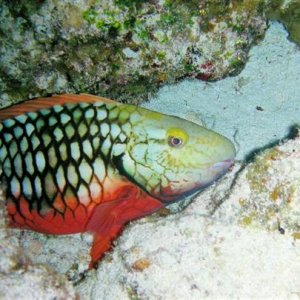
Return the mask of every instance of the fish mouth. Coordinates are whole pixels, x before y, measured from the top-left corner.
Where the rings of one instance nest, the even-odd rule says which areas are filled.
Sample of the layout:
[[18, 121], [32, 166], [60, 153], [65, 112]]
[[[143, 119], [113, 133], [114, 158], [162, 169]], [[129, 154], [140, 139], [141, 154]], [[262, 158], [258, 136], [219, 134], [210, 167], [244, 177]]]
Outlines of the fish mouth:
[[216, 163], [211, 166], [212, 171], [213, 170], [217, 170], [221, 169], [226, 171], [230, 169], [230, 167], [231, 169], [234, 163], [234, 160], [232, 159], [228, 159], [220, 162], [218, 162]]
[[209, 170], [213, 175], [213, 180], [211, 180], [207, 182], [203, 182], [195, 184], [193, 187], [186, 190], [180, 190], [176, 191], [176, 192], [169, 187], [167, 187], [163, 189], [161, 189], [160, 193], [160, 197], [159, 197], [161, 201], [171, 203], [176, 201], [180, 199], [195, 193], [198, 191], [202, 190], [213, 183], [214, 182], [221, 178], [227, 171], [231, 170], [234, 164], [234, 160], [232, 159], [227, 159], [220, 162], [214, 163], [210, 168], [209, 166]]
[[220, 162], [218, 162], [214, 164], [210, 167], [210, 171], [215, 175], [215, 177], [214, 181], [217, 180], [224, 175], [227, 171], [231, 170], [234, 164], [234, 160], [232, 159], [228, 159]]

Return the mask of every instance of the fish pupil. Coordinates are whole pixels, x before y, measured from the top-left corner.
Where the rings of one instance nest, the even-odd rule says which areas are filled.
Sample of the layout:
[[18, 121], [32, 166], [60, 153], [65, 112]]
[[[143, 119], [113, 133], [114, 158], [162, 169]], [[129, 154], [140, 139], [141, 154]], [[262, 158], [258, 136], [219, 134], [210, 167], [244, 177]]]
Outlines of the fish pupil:
[[168, 144], [172, 147], [178, 148], [178, 147], [182, 146], [183, 142], [183, 140], [182, 139], [177, 137], [172, 136], [169, 138], [169, 142]]

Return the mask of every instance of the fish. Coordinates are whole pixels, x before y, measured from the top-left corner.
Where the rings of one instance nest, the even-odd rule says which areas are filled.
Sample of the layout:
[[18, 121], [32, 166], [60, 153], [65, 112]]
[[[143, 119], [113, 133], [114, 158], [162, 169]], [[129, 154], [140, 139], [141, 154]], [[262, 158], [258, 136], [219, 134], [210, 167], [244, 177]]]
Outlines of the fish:
[[88, 232], [94, 237], [90, 252], [91, 261], [89, 267], [93, 268], [106, 252], [111, 248], [112, 242], [120, 233], [125, 225], [129, 222], [147, 215], [198, 192], [225, 174], [232, 165], [236, 153], [234, 145], [229, 139], [211, 130], [181, 118], [167, 115], [129, 104], [124, 104], [97, 96], [86, 94], [67, 94], [31, 100], [0, 110], [0, 181], [5, 190], [6, 198], [6, 207], [10, 227], [31, 230], [46, 234], [68, 234]]

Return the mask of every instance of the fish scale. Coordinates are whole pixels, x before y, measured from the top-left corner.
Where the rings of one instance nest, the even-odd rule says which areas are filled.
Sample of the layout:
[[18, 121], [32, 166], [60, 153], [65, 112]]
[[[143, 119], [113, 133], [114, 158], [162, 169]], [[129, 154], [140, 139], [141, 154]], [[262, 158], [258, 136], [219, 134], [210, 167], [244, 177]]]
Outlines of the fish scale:
[[[79, 203], [84, 194], [89, 195], [89, 186], [95, 173], [95, 167], [107, 166], [109, 160], [108, 156], [112, 147], [111, 139], [116, 143], [124, 143], [125, 139], [117, 140], [118, 135], [123, 131], [119, 125], [114, 123], [114, 131], [109, 130], [105, 135], [101, 135], [101, 125], [111, 122], [109, 118], [112, 105], [102, 104], [102, 106], [90, 104], [68, 104], [63, 106], [59, 105], [33, 113], [18, 116], [13, 119], [8, 119], [2, 122], [0, 137], [2, 143], [0, 149], [0, 158], [3, 168], [0, 180], [6, 182], [10, 188], [7, 189], [7, 198], [18, 206], [21, 194], [29, 204], [30, 209], [35, 208], [39, 211], [43, 209], [52, 208], [61, 213], [63, 209], [53, 201], [60, 192], [63, 200], [67, 197], [74, 196]], [[116, 108], [113, 113], [113, 119], [116, 120]], [[88, 132], [89, 127], [93, 127], [93, 133]], [[103, 163], [99, 163], [99, 153]], [[103, 175], [99, 184], [103, 184]], [[104, 143], [109, 139], [110, 143]], [[90, 204], [85, 201], [84, 205]], [[103, 145], [107, 148], [101, 149]], [[100, 115], [100, 120], [96, 117]]]
[[65, 234], [88, 232], [93, 235], [90, 268], [94, 265], [110, 247], [112, 241], [120, 232], [127, 222], [149, 214], [206, 186], [224, 173], [232, 163], [235, 152], [233, 144], [224, 137], [189, 121], [151, 111], [131, 105], [117, 103], [111, 100], [91, 95], [61, 95], [27, 101], [0, 111], [0, 162], [2, 166], [0, 173], [0, 181], [6, 184], [7, 210], [11, 226], [51, 234]]

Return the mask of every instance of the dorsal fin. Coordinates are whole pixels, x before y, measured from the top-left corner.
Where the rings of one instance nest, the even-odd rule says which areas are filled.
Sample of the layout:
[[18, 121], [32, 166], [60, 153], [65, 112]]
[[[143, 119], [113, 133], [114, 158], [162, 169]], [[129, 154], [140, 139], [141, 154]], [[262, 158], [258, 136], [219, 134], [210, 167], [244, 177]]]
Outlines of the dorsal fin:
[[121, 103], [105, 98], [98, 96], [87, 94], [65, 94], [63, 95], [55, 95], [51, 97], [44, 98], [40, 98], [29, 100], [19, 104], [13, 105], [7, 108], [0, 110], [0, 122], [6, 119], [10, 118], [29, 112], [36, 111], [42, 109], [49, 108], [56, 105], [62, 105], [68, 103], [93, 103], [97, 102], [112, 103], [118, 105], [122, 104]]

